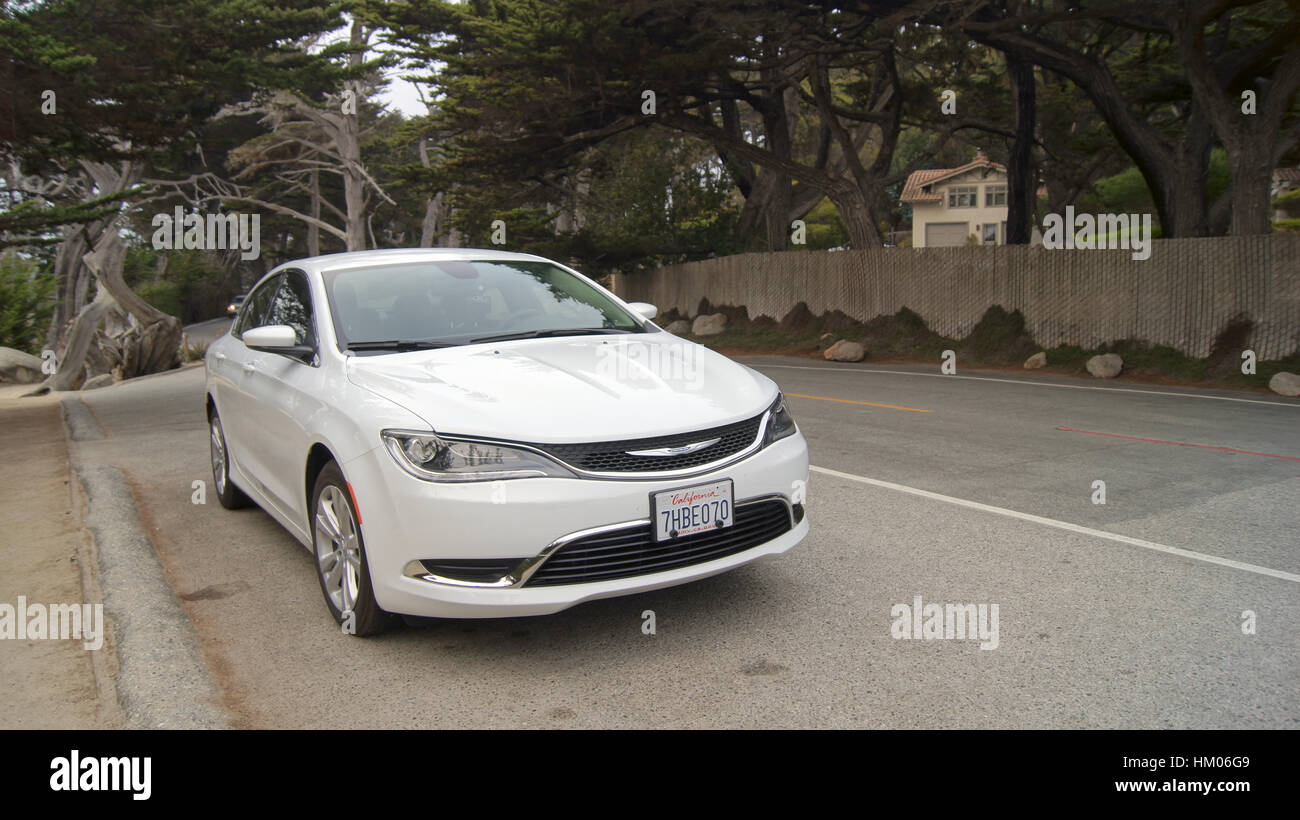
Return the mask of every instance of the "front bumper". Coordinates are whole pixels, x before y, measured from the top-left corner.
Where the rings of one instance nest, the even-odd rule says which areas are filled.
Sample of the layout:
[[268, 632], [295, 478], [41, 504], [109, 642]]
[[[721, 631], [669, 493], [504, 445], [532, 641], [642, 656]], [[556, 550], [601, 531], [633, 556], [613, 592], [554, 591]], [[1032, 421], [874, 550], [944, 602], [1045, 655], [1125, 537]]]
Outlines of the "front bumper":
[[810, 530], [806, 516], [786, 533], [750, 549], [718, 559], [669, 570], [615, 580], [537, 587], [510, 585], [491, 587], [438, 583], [405, 574], [412, 562], [441, 559], [524, 559], [536, 556], [572, 534], [598, 527], [647, 520], [651, 493], [730, 478], [736, 503], [768, 495], [801, 502], [808, 475], [807, 446], [800, 432], [793, 434], [743, 460], [715, 471], [685, 478], [661, 480], [609, 480], [546, 478], [460, 484], [424, 482], [405, 473], [381, 446], [343, 464], [343, 472], [353, 490], [361, 518], [372, 582], [379, 605], [390, 612], [429, 617], [458, 618], [512, 617], [554, 613], [585, 601], [657, 589], [713, 575], [752, 561], [784, 553], [800, 542]]

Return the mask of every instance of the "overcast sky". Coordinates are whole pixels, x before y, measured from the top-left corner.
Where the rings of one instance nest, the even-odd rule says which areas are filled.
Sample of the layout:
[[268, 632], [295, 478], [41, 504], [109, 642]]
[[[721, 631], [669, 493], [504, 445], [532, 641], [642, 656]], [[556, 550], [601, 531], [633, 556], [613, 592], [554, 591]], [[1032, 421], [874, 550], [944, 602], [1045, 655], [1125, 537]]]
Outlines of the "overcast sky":
[[421, 116], [427, 112], [427, 108], [420, 99], [417, 88], [414, 84], [404, 80], [396, 73], [390, 75], [390, 82], [388, 86], [378, 97], [388, 105], [390, 109], [399, 111], [407, 117]]

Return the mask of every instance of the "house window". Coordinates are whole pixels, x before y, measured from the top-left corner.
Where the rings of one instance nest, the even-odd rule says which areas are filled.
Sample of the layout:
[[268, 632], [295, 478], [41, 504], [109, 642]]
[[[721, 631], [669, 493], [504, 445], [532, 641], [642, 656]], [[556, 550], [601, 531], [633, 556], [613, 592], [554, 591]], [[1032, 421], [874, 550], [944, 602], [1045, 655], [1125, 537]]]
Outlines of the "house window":
[[976, 207], [978, 190], [977, 186], [962, 186], [948, 189], [948, 207], [952, 208], [961, 207]]
[[1006, 185], [988, 185], [985, 190], [985, 207], [995, 207], [1006, 206], [1007, 202], [1006, 197]]
[[995, 223], [991, 224], [985, 224], [982, 229], [982, 244], [997, 244], [998, 240], [998, 225]]
[[979, 188], [973, 185], [948, 188], [948, 208], [974, 208], [976, 204], [979, 204]]

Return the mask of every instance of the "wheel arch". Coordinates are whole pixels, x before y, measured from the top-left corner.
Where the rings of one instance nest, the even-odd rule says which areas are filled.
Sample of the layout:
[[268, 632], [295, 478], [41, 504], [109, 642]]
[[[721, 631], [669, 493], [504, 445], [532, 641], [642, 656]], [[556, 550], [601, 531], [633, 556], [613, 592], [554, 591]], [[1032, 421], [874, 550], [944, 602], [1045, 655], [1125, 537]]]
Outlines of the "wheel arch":
[[318, 440], [310, 449], [305, 464], [303, 493], [304, 509], [307, 513], [307, 520], [310, 521], [312, 514], [312, 496], [318, 476], [326, 465], [332, 462], [338, 464], [338, 460], [328, 446]]

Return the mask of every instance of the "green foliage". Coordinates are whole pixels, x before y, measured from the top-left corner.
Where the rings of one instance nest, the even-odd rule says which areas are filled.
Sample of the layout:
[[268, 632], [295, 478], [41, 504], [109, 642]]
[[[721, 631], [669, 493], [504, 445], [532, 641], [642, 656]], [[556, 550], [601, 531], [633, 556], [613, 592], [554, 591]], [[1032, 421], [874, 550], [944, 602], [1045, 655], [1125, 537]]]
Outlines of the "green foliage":
[[1281, 208], [1285, 209], [1295, 207], [1300, 207], [1300, 186], [1277, 196], [1273, 199], [1271, 204], [1276, 208]]
[[[357, 0], [72, 0], [42, 2], [0, 2], [0, 162], [26, 175], [56, 180], [63, 175], [75, 176], [79, 161], [112, 162], [128, 158], [147, 162], [152, 178], [183, 177], [221, 167], [204, 164], [194, 151], [217, 112], [269, 88], [321, 89], [338, 87], [339, 72], [321, 55], [300, 47], [300, 43], [339, 27], [342, 7]], [[47, 202], [36, 199], [18, 202], [0, 188], [0, 245], [36, 247], [61, 241], [54, 228], [104, 218], [137, 192], [96, 191], [88, 202], [76, 202], [82, 194], [75, 184]]]
[[1272, 223], [1277, 230], [1292, 231], [1300, 230], [1300, 186], [1277, 196], [1270, 204], [1281, 213], [1282, 218]]
[[[5, 54], [8, 68], [5, 95], [12, 95], [12, 113], [0, 127], [0, 153], [14, 152], [24, 159], [30, 174], [64, 158], [107, 159], [124, 156], [143, 156], [189, 135], [224, 105], [247, 97], [255, 88], [309, 77], [321, 71], [321, 62], [295, 46], [294, 40], [335, 29], [340, 21], [341, 4], [290, 0], [64, 0], [38, 3], [7, 3], [0, 7], [0, 54]], [[54, 91], [55, 116], [40, 110], [44, 91]]]
[[1116, 174], [1099, 180], [1093, 185], [1092, 192], [1080, 200], [1075, 210], [1090, 213], [1153, 213], [1155, 209], [1154, 202], [1151, 192], [1141, 172], [1133, 165]]
[[579, 210], [584, 222], [577, 234], [574, 250], [588, 266], [603, 271], [633, 269], [638, 266], [667, 264], [735, 252], [735, 228], [739, 211], [731, 196], [732, 181], [706, 148], [695, 141], [652, 130], [623, 134], [593, 150], [588, 173], [591, 179], [586, 195], [579, 198]]
[[1183, 382], [1200, 382], [1206, 380], [1207, 360], [1189, 357], [1174, 348], [1163, 345], [1153, 345], [1137, 340], [1120, 340], [1100, 345], [1094, 349], [1084, 349], [1070, 344], [1046, 350], [1049, 367], [1081, 375], [1086, 373], [1087, 360], [1096, 355], [1111, 353], [1119, 354], [1124, 362], [1123, 374], [1128, 375], [1174, 379]]
[[180, 316], [183, 311], [182, 290], [180, 283], [174, 281], [158, 280], [145, 283], [135, 289], [138, 295], [154, 307], [163, 312], [173, 316]]
[[805, 218], [807, 233], [807, 250], [825, 250], [830, 248], [847, 246], [849, 242], [847, 231], [837, 209], [829, 199], [823, 199]]
[[156, 251], [146, 244], [140, 243], [129, 246], [123, 269], [123, 279], [143, 298], [157, 309], [190, 323], [220, 315], [229, 291], [226, 270], [208, 253], [194, 250]]
[[55, 283], [52, 276], [30, 260], [12, 255], [0, 255], [0, 346], [18, 349], [38, 356], [54, 304]]
[[[1154, 199], [1145, 178], [1135, 166], [1130, 166], [1118, 173], [1097, 181], [1076, 207], [1077, 212], [1096, 213], [1156, 213]], [[1231, 175], [1229, 160], [1225, 151], [1217, 147], [1211, 153], [1206, 190], [1208, 204], [1225, 193], [1230, 183]]]
[[[556, 235], [553, 224], [554, 214], [548, 214], [544, 207], [507, 207], [500, 197], [489, 195], [471, 199], [467, 197], [457, 200], [456, 226], [464, 233], [466, 246], [486, 248], [499, 247], [504, 250], [545, 255], [566, 255], [561, 252], [568, 243], [568, 239]], [[500, 245], [493, 244], [494, 224], [498, 219], [505, 224], [505, 242]]]
[[1053, 371], [1076, 375], [1087, 375], [1086, 362], [1090, 357], [1106, 353], [1118, 353], [1124, 360], [1123, 376], [1131, 376], [1158, 382], [1167, 381], [1191, 384], [1210, 384], [1229, 388], [1266, 390], [1269, 380], [1278, 372], [1300, 372], [1300, 350], [1279, 360], [1258, 360], [1255, 374], [1242, 374], [1239, 367], [1232, 367], [1226, 374], [1214, 372], [1209, 359], [1190, 357], [1174, 348], [1163, 345], [1152, 345], [1140, 340], [1118, 340], [1090, 350], [1072, 345], [1063, 345], [1047, 350], [1048, 366]]
[[1212, 203], [1227, 192], [1231, 182], [1231, 166], [1229, 158], [1225, 150], [1221, 148], [1216, 148], [1211, 151], [1206, 190], [1206, 203]]
[[62, 225], [84, 223], [110, 215], [119, 210], [121, 202], [139, 189], [129, 191], [115, 192], [82, 202], [67, 204], [55, 204], [36, 199], [21, 200], [10, 209], [0, 212], [0, 249], [12, 246], [23, 246], [30, 247], [56, 244], [62, 240], [63, 236], [51, 230]]
[[[624, 133], [587, 152], [547, 196], [527, 185], [501, 184], [460, 188], [453, 198], [457, 224], [471, 247], [492, 247], [493, 221], [502, 220], [507, 228], [504, 248], [570, 260], [588, 273], [599, 274], [690, 260], [740, 251], [735, 238], [738, 213], [730, 178], [706, 148], [696, 141], [656, 130]], [[561, 202], [567, 213], [562, 211], [550, 202]], [[568, 221], [567, 230], [560, 230], [563, 219]], [[578, 214], [576, 227], [571, 218], [574, 211]]]

